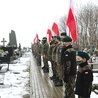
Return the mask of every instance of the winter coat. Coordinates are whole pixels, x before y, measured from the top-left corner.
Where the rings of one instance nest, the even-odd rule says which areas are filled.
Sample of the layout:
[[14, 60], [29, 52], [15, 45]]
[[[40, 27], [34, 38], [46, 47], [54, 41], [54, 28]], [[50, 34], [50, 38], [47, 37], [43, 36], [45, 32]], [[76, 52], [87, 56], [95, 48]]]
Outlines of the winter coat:
[[[92, 71], [88, 65], [83, 66], [85, 67], [81, 67], [79, 66], [76, 80], [76, 88], [75, 93], [78, 95], [83, 97], [84, 98], [90, 98], [91, 91], [92, 87], [93, 75]], [[85, 64], [87, 64], [86, 62]]]

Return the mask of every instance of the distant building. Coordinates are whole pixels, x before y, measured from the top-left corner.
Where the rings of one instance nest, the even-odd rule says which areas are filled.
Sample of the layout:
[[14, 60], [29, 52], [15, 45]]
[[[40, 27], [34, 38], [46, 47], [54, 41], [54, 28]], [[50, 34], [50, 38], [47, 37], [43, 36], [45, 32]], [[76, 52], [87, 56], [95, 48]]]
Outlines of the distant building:
[[11, 33], [9, 33], [9, 43], [12, 45], [10, 46], [17, 47], [17, 42], [16, 35], [14, 30], [11, 30]]

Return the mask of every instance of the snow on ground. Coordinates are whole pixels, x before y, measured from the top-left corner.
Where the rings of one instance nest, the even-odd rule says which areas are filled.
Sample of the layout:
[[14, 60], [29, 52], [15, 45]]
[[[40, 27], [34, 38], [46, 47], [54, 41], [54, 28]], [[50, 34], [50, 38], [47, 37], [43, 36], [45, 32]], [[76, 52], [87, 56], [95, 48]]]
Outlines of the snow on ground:
[[[28, 94], [29, 94], [28, 89], [26, 85], [28, 83], [29, 77], [29, 72], [24, 71], [29, 67], [30, 63], [30, 52], [27, 53], [22, 56], [24, 57], [19, 58], [12, 63], [14, 64], [10, 64], [9, 69], [9, 71], [8, 72], [0, 73], [0, 83], [3, 85], [0, 85], [0, 98], [22, 98], [23, 95]], [[98, 73], [94, 73], [94, 77], [93, 84], [98, 84]], [[98, 95], [93, 92], [91, 94], [91, 98], [98, 98]], [[7, 66], [7, 64], [1, 64], [5, 66], [1, 69], [4, 70], [5, 70]], [[78, 98], [77, 96], [76, 94], [76, 98]]]
[[[29, 89], [26, 85], [28, 83], [29, 79], [29, 72], [26, 71], [27, 68], [29, 68], [30, 62], [30, 58], [29, 53], [25, 53], [27, 54], [23, 55], [23, 57], [19, 58], [13, 62], [14, 63], [9, 65], [9, 70], [8, 72], [0, 73], [0, 83], [3, 85], [0, 85], [0, 94], [1, 98], [23, 98], [21, 97], [25, 94], [29, 94], [28, 88]], [[2, 69], [3, 70], [5, 70], [7, 66], [7, 64], [2, 64], [5, 65]]]

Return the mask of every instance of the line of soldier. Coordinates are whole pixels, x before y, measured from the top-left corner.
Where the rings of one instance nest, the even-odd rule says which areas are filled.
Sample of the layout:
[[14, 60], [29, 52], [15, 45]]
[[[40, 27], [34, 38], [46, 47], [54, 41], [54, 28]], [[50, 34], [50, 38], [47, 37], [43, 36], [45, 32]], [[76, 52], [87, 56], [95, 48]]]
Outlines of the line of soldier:
[[[75, 98], [75, 93], [75, 91], [77, 95], [79, 95], [78, 98], [90, 98], [91, 90], [91, 85], [93, 80], [93, 76], [94, 75], [90, 74], [90, 78], [85, 77], [89, 80], [85, 81], [89, 84], [83, 85], [79, 83], [81, 79], [80, 80], [76, 79], [76, 74], [82, 76], [82, 78], [89, 75], [89, 74], [87, 75], [83, 72], [85, 72], [85, 70], [90, 73], [91, 72], [92, 74], [91, 68], [85, 65], [88, 65], [87, 60], [89, 60], [89, 55], [87, 53], [79, 51], [77, 55], [80, 57], [80, 58], [78, 58], [81, 62], [81, 60], [84, 62], [82, 62], [84, 66], [83, 67], [79, 67], [78, 74], [77, 73], [77, 67], [76, 52], [72, 45], [72, 40], [68, 35], [67, 37], [66, 32], [62, 32], [60, 36], [54, 36], [53, 35], [52, 40], [49, 44], [47, 41], [47, 38], [45, 37], [43, 37], [42, 42], [41, 44], [39, 39], [38, 42], [32, 45], [32, 51], [35, 57], [36, 57], [37, 65], [40, 66], [41, 66], [41, 55], [42, 57], [44, 66], [42, 68], [44, 73], [49, 73], [49, 68], [48, 61], [52, 62], [51, 63], [51, 66], [53, 74], [54, 75], [49, 78], [52, 80], [53, 80], [55, 86], [65, 86], [65, 94], [64, 98]], [[85, 96], [83, 90], [83, 86], [85, 86], [86, 86], [87, 90], [86, 92], [85, 90]], [[76, 87], [76, 92], [75, 90], [74, 92], [75, 86], [75, 84], [79, 86], [80, 87]], [[80, 75], [79, 73], [83, 74], [84, 73], [84, 76]], [[79, 84], [82, 85], [82, 87], [80, 86], [79, 85]], [[82, 58], [83, 59], [79, 59], [81, 58]]]

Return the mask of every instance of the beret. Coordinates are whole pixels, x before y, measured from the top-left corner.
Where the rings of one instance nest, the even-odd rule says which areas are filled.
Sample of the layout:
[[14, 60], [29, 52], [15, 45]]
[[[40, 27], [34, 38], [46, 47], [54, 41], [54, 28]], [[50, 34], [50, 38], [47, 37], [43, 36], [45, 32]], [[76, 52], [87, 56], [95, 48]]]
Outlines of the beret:
[[66, 32], [62, 32], [60, 35], [62, 36], [66, 36], [68, 34]]
[[58, 36], [52, 36], [52, 38], [56, 38]]
[[47, 37], [43, 37], [43, 40], [47, 40]]
[[90, 57], [86, 52], [78, 51], [77, 55], [81, 57], [82, 58], [86, 58], [87, 61], [88, 59], [89, 61]]
[[71, 37], [67, 36], [65, 36], [62, 40], [62, 42], [72, 42], [72, 41]]
[[61, 41], [59, 40], [61, 40], [60, 36], [56, 36], [57, 40]]

